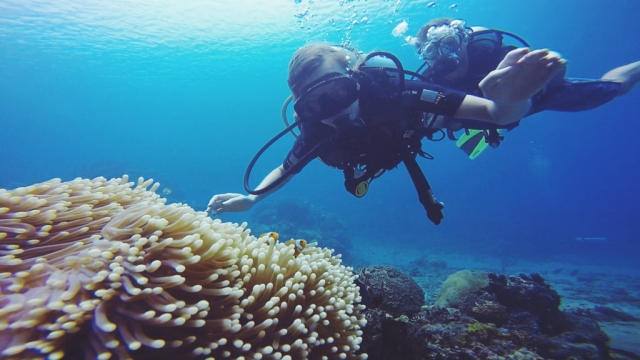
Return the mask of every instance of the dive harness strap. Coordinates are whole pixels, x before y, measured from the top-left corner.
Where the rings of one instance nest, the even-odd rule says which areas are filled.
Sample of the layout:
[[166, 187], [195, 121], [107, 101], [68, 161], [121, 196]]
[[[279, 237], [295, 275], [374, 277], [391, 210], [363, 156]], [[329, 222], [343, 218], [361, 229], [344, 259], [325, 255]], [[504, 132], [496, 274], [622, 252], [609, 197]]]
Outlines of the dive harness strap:
[[[409, 151], [402, 158], [417, 191], [419, 200], [427, 212], [427, 216], [434, 224], [438, 225], [444, 217], [443, 212], [444, 204], [438, 201], [432, 191], [430, 184], [416, 161], [417, 153]], [[355, 178], [355, 171], [353, 167], [348, 167], [343, 170], [345, 179], [344, 186], [348, 192], [359, 198], [366, 194], [370, 181], [381, 175], [385, 169], [375, 169], [367, 168], [361, 176]]]
[[420, 168], [416, 160], [417, 153], [409, 153], [402, 159], [410, 175], [418, 194], [419, 200], [427, 212], [427, 217], [437, 226], [445, 216], [442, 211], [444, 207], [443, 203], [438, 201], [432, 191], [429, 182]]

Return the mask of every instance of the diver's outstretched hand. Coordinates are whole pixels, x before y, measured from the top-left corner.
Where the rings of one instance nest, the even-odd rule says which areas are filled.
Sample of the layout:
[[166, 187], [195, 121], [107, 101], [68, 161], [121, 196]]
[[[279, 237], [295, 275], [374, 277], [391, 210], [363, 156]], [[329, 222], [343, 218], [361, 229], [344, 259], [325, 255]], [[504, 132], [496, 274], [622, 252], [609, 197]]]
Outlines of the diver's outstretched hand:
[[247, 210], [253, 206], [255, 202], [254, 197], [236, 193], [228, 193], [224, 194], [218, 194], [213, 196], [209, 202], [207, 208], [207, 212], [212, 212], [212, 215], [218, 215], [225, 212], [239, 212]]
[[545, 49], [532, 51], [527, 48], [519, 48], [509, 52], [495, 70], [491, 72], [478, 84], [486, 98], [499, 102], [514, 103], [528, 100], [539, 91], [560, 71], [566, 67], [566, 61], [558, 53]]

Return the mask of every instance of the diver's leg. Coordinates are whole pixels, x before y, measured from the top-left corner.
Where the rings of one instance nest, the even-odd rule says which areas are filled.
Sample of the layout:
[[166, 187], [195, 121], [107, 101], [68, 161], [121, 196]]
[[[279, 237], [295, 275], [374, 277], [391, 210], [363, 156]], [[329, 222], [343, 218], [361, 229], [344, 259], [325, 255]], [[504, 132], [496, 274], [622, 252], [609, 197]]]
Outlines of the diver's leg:
[[601, 80], [607, 80], [617, 82], [621, 84], [620, 95], [625, 94], [631, 90], [640, 80], [640, 61], [632, 63], [611, 70], [602, 76]]

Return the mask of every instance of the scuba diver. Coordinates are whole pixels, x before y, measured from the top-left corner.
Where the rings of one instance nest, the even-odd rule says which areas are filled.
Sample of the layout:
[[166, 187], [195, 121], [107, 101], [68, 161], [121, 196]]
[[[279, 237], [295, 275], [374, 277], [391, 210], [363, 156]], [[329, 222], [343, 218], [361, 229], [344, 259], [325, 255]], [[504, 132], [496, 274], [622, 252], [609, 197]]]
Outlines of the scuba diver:
[[[501, 95], [481, 90], [479, 84], [485, 76], [496, 69], [510, 51], [522, 47], [529, 47], [526, 41], [516, 35], [503, 31], [481, 27], [467, 27], [464, 21], [447, 18], [437, 18], [423, 25], [412, 41], [417, 48], [419, 56], [424, 62], [417, 71], [432, 83], [499, 101]], [[542, 89], [532, 97], [532, 105], [525, 117], [545, 110], [576, 112], [596, 108], [631, 90], [640, 80], [640, 61], [613, 69], [598, 79], [587, 79], [565, 78], [566, 68], [561, 71]], [[516, 127], [520, 122], [515, 122], [506, 127], [486, 126], [487, 124], [470, 123], [449, 118], [444, 120], [448, 137], [453, 140], [458, 140], [457, 145], [473, 159], [489, 146], [497, 147], [503, 138], [500, 132], [504, 129], [510, 130]], [[455, 138], [454, 132], [465, 128], [465, 132], [459, 139]]]
[[[517, 49], [509, 53], [501, 70], [490, 73], [479, 87], [490, 86], [505, 95], [497, 102], [425, 82], [417, 73], [405, 72], [399, 60], [391, 53], [377, 52], [366, 55], [349, 48], [322, 43], [307, 45], [298, 50], [290, 60], [288, 82], [292, 95], [282, 108], [286, 123], [286, 108], [291, 98], [294, 102], [295, 122], [288, 126], [265, 145], [250, 162], [244, 177], [244, 186], [249, 195], [230, 193], [213, 195], [206, 209], [216, 215], [224, 212], [243, 211], [279, 189], [315, 157], [344, 172], [346, 190], [358, 198], [365, 195], [372, 180], [403, 162], [407, 168], [429, 219], [437, 225], [442, 219], [443, 204], [436, 199], [426, 178], [415, 161], [417, 156], [433, 158], [421, 149], [421, 139], [441, 131], [440, 126], [431, 120], [435, 114], [453, 118], [469, 119], [501, 126], [505, 126], [525, 115], [530, 109], [530, 97], [538, 91], [565, 66], [565, 61], [555, 53], [544, 50]], [[272, 144], [296, 127], [300, 130], [292, 148], [282, 164], [269, 173], [254, 190], [249, 187], [249, 174], [260, 155]], [[406, 75], [411, 75], [419, 79], [406, 79]]]

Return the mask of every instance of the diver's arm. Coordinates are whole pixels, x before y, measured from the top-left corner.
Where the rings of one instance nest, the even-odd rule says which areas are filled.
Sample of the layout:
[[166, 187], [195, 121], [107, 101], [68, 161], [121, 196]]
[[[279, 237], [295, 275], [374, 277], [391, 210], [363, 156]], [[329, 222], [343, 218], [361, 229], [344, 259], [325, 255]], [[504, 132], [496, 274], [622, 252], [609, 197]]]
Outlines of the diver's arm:
[[[529, 99], [522, 101], [495, 101], [466, 94], [462, 92], [420, 81], [407, 81], [404, 87], [408, 90], [404, 95], [404, 102], [421, 111], [459, 119], [480, 121], [497, 125], [505, 125], [519, 120], [525, 116], [531, 105]], [[436, 128], [444, 125], [436, 123]]]
[[[285, 171], [283, 165], [280, 166], [271, 171], [261, 182], [257, 187], [256, 190], [259, 190], [266, 187], [282, 177], [283, 177]], [[282, 180], [282, 182], [269, 191], [263, 194], [259, 195], [248, 195], [248, 197], [251, 197], [254, 203], [254, 204], [273, 193], [277, 191], [290, 181], [290, 179], [296, 174], [291, 174]]]
[[[211, 211], [215, 216], [225, 212], [238, 212], [245, 211], [249, 209], [258, 202], [278, 190], [288, 182], [293, 176], [293, 174], [286, 177], [280, 184], [264, 194], [258, 195], [246, 195], [235, 193], [218, 194], [213, 196], [208, 204], [207, 211]], [[283, 176], [284, 172], [284, 167], [281, 165], [269, 173], [261, 182], [256, 189], [257, 190], [261, 189], [271, 184]]]
[[491, 123], [497, 125], [506, 125], [519, 120], [526, 115], [531, 106], [531, 101], [527, 100], [513, 103], [497, 102], [474, 96], [468, 95], [464, 99], [454, 116], [455, 118], [476, 120]]
[[449, 88], [418, 80], [405, 80], [402, 96], [403, 103], [420, 111], [461, 119], [481, 121], [503, 126], [520, 120], [527, 112], [531, 106], [530, 98], [543, 88], [556, 74], [565, 68], [566, 62], [559, 54], [545, 49], [531, 51], [526, 48], [511, 50], [495, 70], [488, 74], [478, 85], [487, 99], [469, 95]]

